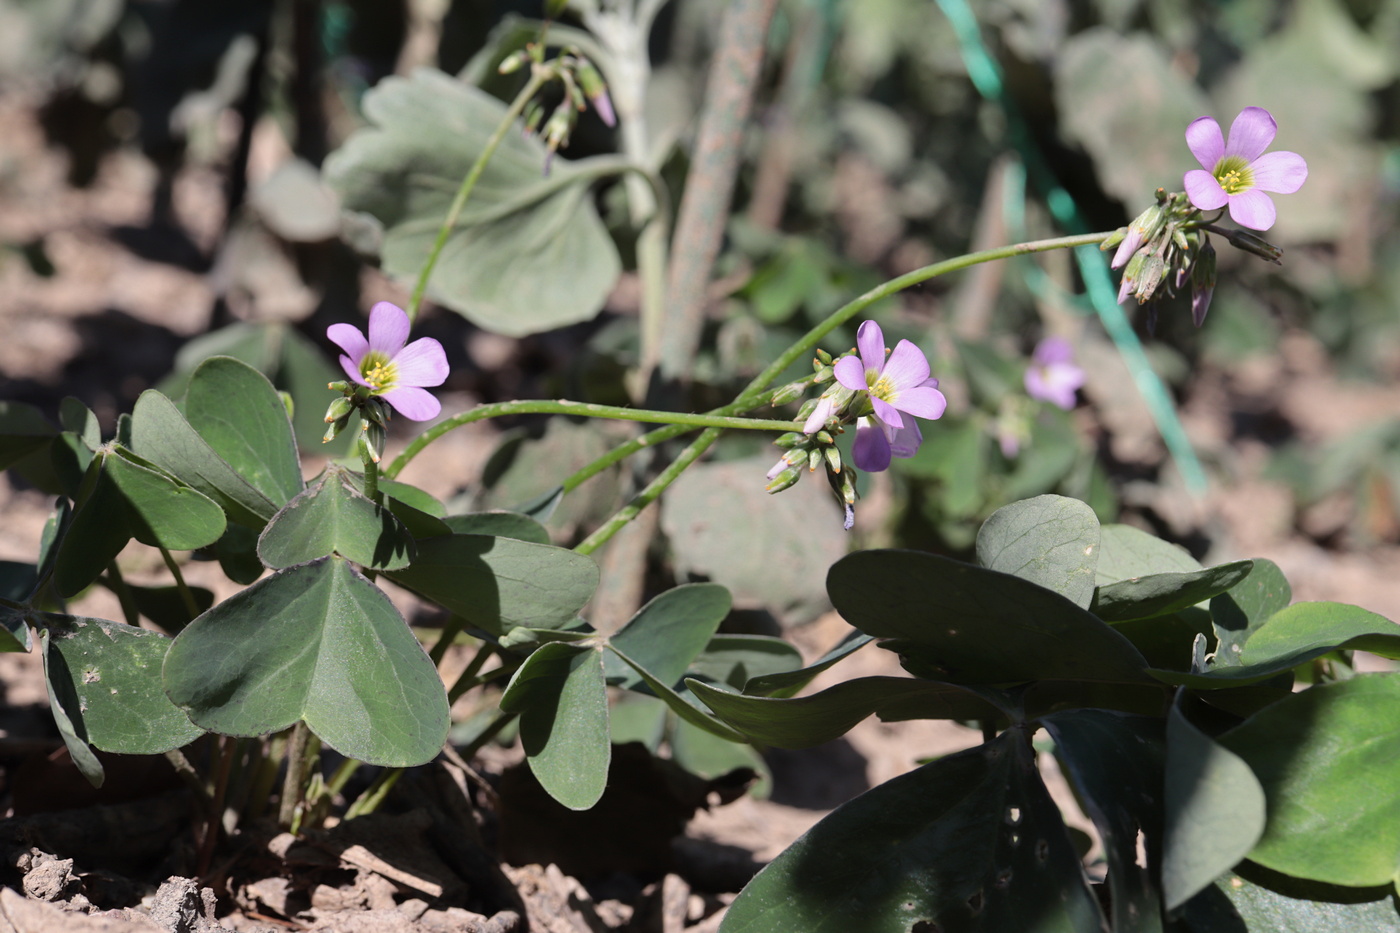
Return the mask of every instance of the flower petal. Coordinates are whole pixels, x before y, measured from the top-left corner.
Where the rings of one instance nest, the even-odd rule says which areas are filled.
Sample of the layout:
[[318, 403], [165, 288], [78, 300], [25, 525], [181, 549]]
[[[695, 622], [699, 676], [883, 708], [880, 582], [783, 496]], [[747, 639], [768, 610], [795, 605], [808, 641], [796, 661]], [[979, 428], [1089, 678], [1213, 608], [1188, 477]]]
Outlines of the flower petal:
[[412, 342], [395, 356], [393, 361], [397, 370], [397, 384], [407, 386], [439, 386], [445, 381], [449, 373], [449, 368], [443, 347], [437, 339], [424, 337]]
[[1125, 265], [1142, 244], [1143, 240], [1143, 231], [1139, 228], [1130, 226], [1124, 239], [1119, 245], [1110, 264], [1110, 268], [1119, 268]]
[[901, 340], [895, 348], [886, 362], [881, 378], [887, 379], [896, 393], [922, 385], [929, 378], [930, 369], [927, 357], [909, 340]]
[[327, 330], [327, 338], [335, 344], [357, 364], [367, 353], [369, 349], [369, 343], [362, 332], [351, 324], [343, 323], [330, 325]]
[[866, 378], [866, 370], [861, 360], [855, 356], [847, 355], [836, 361], [834, 368], [835, 377], [842, 386], [855, 391], [864, 391], [869, 388]]
[[1242, 110], [1232, 123], [1225, 151], [1226, 156], [1240, 156], [1248, 162], [1252, 162], [1261, 156], [1273, 141], [1277, 131], [1277, 124], [1270, 112], [1262, 108], [1251, 106]]
[[371, 308], [369, 324], [369, 349], [377, 350], [392, 358], [405, 346], [410, 330], [410, 323], [406, 312], [389, 302], [378, 302]]
[[1133, 292], [1134, 280], [1125, 274], [1121, 280], [1120, 287], [1117, 297], [1117, 303], [1122, 304], [1129, 296]]
[[1280, 193], [1295, 193], [1306, 180], [1308, 172], [1305, 160], [1298, 154], [1287, 151], [1269, 152], [1255, 160], [1251, 166], [1255, 186], [1265, 191]]
[[1202, 116], [1193, 121], [1188, 127], [1185, 134], [1189, 149], [1204, 169], [1210, 171], [1224, 154], [1225, 144], [1220, 127], [1216, 120], [1209, 116]]
[[[877, 373], [882, 371], [885, 363], [885, 344], [882, 331], [878, 324], [870, 319], [861, 324], [857, 333], [857, 343], [863, 368], [867, 370], [874, 369]], [[866, 385], [859, 387], [865, 389]]]
[[1268, 195], [1257, 187], [1232, 196], [1229, 202], [1229, 210], [1231, 219], [1242, 226], [1261, 231], [1268, 230], [1276, 220], [1276, 209]]
[[809, 416], [804, 424], [803, 433], [812, 434], [822, 429], [833, 413], [834, 401], [831, 397], [822, 397], [816, 407]]
[[1038, 343], [1033, 352], [1033, 360], [1042, 367], [1057, 363], [1071, 363], [1073, 359], [1073, 348], [1069, 341], [1059, 336], [1050, 336], [1044, 338]]
[[872, 396], [871, 400], [876, 418], [894, 428], [903, 427], [904, 421], [897, 408], [885, 400]]
[[1225, 206], [1229, 198], [1217, 180], [1208, 171], [1198, 170], [1191, 170], [1184, 175], [1184, 187], [1193, 206], [1201, 210], [1215, 210]]
[[427, 421], [437, 416], [441, 410], [440, 402], [430, 393], [421, 388], [400, 385], [382, 394], [382, 398], [404, 417], [414, 421]]
[[892, 457], [901, 458], [909, 458], [915, 456], [923, 438], [916, 422], [912, 420], [903, 428], [894, 430], [886, 429], [886, 437], [889, 443]]
[[947, 406], [947, 400], [942, 392], [932, 387], [920, 386], [901, 391], [893, 401], [897, 409], [927, 420], [935, 420], [941, 417]]
[[1195, 326], [1199, 328], [1203, 325], [1210, 305], [1213, 293], [1213, 288], [1209, 287], [1193, 288], [1191, 298], [1192, 315]]
[[867, 419], [862, 418], [858, 424], [855, 440], [852, 449], [853, 460], [858, 468], [867, 472], [881, 472], [888, 469], [891, 459], [891, 448], [882, 429], [865, 424]]
[[356, 362], [346, 355], [341, 355], [339, 359], [343, 369], [352, 381], [360, 385], [370, 385], [360, 373]]

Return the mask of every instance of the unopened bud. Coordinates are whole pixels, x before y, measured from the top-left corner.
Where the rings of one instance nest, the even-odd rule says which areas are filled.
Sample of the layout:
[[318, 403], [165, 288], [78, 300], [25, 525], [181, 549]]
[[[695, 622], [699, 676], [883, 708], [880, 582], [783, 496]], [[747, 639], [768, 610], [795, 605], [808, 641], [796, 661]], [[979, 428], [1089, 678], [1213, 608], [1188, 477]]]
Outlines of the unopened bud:
[[354, 410], [354, 405], [350, 398], [341, 396], [334, 399], [329, 405], [324, 418], [324, 422], [329, 423], [339, 420], [350, 414]]
[[363, 454], [376, 463], [380, 462], [384, 451], [385, 435], [384, 427], [367, 421], [362, 423], [362, 431], [361, 440], [363, 447]]
[[349, 382], [342, 380], [328, 383], [328, 389], [335, 391], [346, 392], [352, 391], [352, 387]]
[[829, 365], [824, 365], [817, 367], [811, 380], [814, 385], [820, 385], [831, 381], [834, 377], [834, 367]]
[[840, 453], [838, 448], [834, 446], [824, 448], [825, 457], [829, 473], [834, 473], [838, 474], [842, 472], [842, 462]]
[[508, 56], [502, 61], [498, 67], [499, 74], [510, 74], [529, 64], [531, 60], [528, 52], [521, 50]]
[[830, 446], [835, 444], [835, 439], [829, 431], [825, 430], [820, 430], [813, 435], [816, 440], [821, 444]]
[[331, 422], [322, 439], [323, 444], [333, 441], [348, 425], [350, 418], [348, 414]]
[[1281, 265], [1282, 250], [1257, 235], [1244, 230], [1234, 229], [1229, 232], [1228, 239], [1231, 245], [1278, 265]]
[[603, 122], [610, 127], [616, 126], [616, 117], [606, 85], [601, 75], [593, 64], [586, 59], [581, 59], [577, 74], [578, 80], [582, 90], [592, 104], [595, 111]]
[[527, 105], [523, 114], [523, 134], [527, 139], [536, 133], [545, 115], [545, 110], [538, 100], [532, 100]]
[[765, 487], [765, 491], [772, 494], [782, 491], [794, 485], [801, 478], [801, 471], [795, 467], [790, 467], [780, 473]]
[[1209, 308], [1216, 283], [1216, 253], [1208, 237], [1200, 250], [1193, 265], [1192, 276], [1192, 309], [1193, 321], [1197, 327], [1202, 326]]
[[364, 402], [363, 413], [367, 422], [382, 426], [388, 423], [392, 416], [392, 408], [379, 397], [371, 397]]
[[1148, 258], [1144, 264], [1142, 273], [1137, 282], [1134, 292], [1140, 303], [1144, 303], [1151, 299], [1164, 279], [1167, 271], [1167, 266], [1164, 260], [1158, 256], [1154, 255]]
[[815, 352], [817, 361], [824, 366], [831, 366], [834, 361], [832, 355], [823, 349], [819, 348]]
[[824, 458], [821, 449], [817, 448], [813, 448], [807, 452], [807, 466], [809, 471], [815, 471], [822, 463]]
[[777, 437], [773, 443], [783, 449], [792, 449], [805, 442], [808, 436], [800, 432], [788, 432]]
[[804, 379], [792, 382], [781, 387], [774, 392], [770, 401], [770, 405], [775, 407], [789, 403], [802, 396], [808, 388], [809, 380]]

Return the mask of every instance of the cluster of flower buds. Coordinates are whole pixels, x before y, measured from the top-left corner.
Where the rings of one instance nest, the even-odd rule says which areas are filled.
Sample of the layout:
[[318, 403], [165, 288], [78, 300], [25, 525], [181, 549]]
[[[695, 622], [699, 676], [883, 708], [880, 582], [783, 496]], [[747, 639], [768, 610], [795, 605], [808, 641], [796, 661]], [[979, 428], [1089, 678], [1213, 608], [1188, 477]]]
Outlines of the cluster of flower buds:
[[543, 173], [547, 176], [557, 151], [567, 146], [579, 116], [590, 104], [603, 122], [611, 127], [616, 125], [616, 117], [605, 81], [596, 66], [574, 47], [566, 47], [557, 58], [544, 61], [544, 42], [532, 42], [523, 49], [507, 57], [499, 67], [500, 74], [508, 74], [527, 66], [548, 82], [559, 81], [563, 87], [563, 98], [551, 111], [537, 97], [528, 103], [523, 114], [524, 132], [527, 137], [539, 134], [548, 149]]
[[384, 451], [387, 423], [392, 415], [392, 407], [379, 396], [369, 394], [369, 388], [344, 380], [328, 383], [328, 388], [344, 393], [331, 401], [323, 420], [329, 425], [323, 437], [323, 443], [333, 441], [348, 425], [353, 415], [358, 411], [361, 417], [360, 452], [362, 456], [376, 463], [380, 462]]

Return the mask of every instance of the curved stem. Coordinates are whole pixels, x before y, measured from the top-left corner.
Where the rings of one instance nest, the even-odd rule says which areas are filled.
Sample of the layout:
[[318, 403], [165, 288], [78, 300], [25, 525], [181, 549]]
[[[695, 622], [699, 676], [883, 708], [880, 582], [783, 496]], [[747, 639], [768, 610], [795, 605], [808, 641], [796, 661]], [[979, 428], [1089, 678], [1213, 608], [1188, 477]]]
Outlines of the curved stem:
[[694, 427], [779, 431], [792, 431], [801, 427], [796, 421], [739, 418], [712, 413], [702, 414], [659, 411], [559, 400], [519, 400], [484, 405], [437, 423], [417, 437], [383, 472], [386, 477], [393, 478], [430, 443], [449, 431], [476, 421], [509, 415], [528, 414], [561, 414], [642, 422], [665, 422], [682, 427], [680, 433]]
[[192, 592], [186, 583], [178, 564], [166, 548], [160, 547], [159, 549], [164, 562], [173, 578], [191, 621], [200, 614], [198, 607]]
[[429, 280], [444, 247], [461, 214], [462, 209], [488, 163], [503, 140], [507, 131], [511, 128], [530, 100], [546, 82], [546, 76], [533, 69], [530, 78], [512, 102], [502, 120], [469, 170], [457, 192], [419, 276], [406, 310], [411, 324], [415, 320]]

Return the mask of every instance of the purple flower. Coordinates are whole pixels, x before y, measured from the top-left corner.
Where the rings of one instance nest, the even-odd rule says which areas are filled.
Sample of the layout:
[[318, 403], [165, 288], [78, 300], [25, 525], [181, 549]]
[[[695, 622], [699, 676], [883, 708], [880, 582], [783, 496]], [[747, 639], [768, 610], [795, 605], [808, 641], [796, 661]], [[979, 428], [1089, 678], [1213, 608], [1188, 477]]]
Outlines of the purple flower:
[[349, 324], [335, 324], [328, 328], [327, 337], [345, 352], [339, 359], [343, 369], [354, 382], [370, 388], [373, 394], [384, 399], [407, 419], [424, 422], [436, 417], [441, 409], [439, 401], [422, 387], [441, 385], [447, 377], [449, 369], [444, 350], [436, 339], [421, 338], [406, 346], [410, 325], [407, 312], [388, 302], [378, 302], [371, 309], [367, 339], [359, 329]]
[[1277, 123], [1269, 112], [1261, 107], [1246, 107], [1231, 124], [1228, 144], [1224, 141], [1219, 124], [1209, 116], [1200, 117], [1189, 125], [1185, 133], [1189, 148], [1203, 168], [1185, 173], [1184, 184], [1192, 205], [1201, 210], [1215, 210], [1228, 205], [1231, 218], [1242, 226], [1261, 231], [1269, 229], [1277, 219], [1273, 202], [1264, 192], [1295, 193], [1307, 178], [1307, 164], [1300, 155], [1288, 151], [1264, 152], [1275, 138]]
[[1060, 337], [1047, 337], [1041, 341], [1034, 350], [1031, 364], [1024, 376], [1025, 389], [1032, 398], [1049, 402], [1065, 410], [1074, 409], [1076, 401], [1076, 391], [1085, 383], [1085, 372], [1073, 362], [1073, 349], [1068, 341]]
[[892, 456], [906, 458], [914, 455], [923, 438], [913, 417], [935, 420], [943, 414], [947, 405], [946, 398], [937, 388], [938, 380], [931, 377], [927, 358], [909, 340], [901, 340], [888, 357], [882, 331], [876, 322], [866, 321], [859, 328], [857, 338], [859, 357], [845, 356], [835, 363], [835, 375], [838, 382], [848, 389], [867, 392], [874, 409], [871, 419], [859, 419], [853, 453], [856, 465], [869, 472], [878, 472], [888, 468]]

